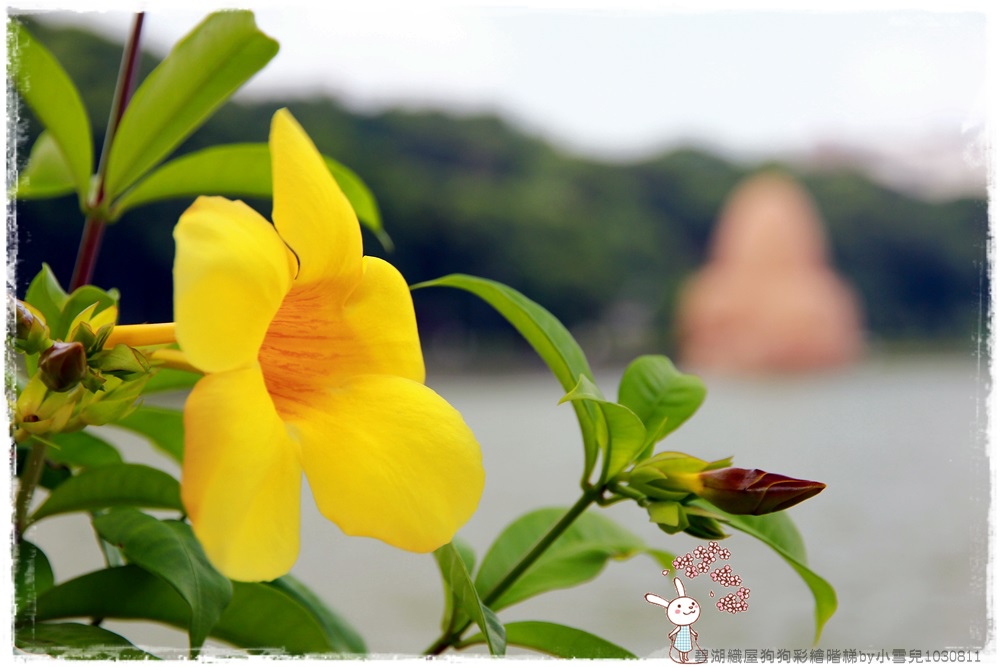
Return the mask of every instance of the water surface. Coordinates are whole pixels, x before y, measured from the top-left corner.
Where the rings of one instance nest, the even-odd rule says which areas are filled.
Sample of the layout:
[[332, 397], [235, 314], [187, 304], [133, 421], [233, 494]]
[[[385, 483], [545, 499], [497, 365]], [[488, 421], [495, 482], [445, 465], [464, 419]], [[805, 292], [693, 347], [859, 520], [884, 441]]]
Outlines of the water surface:
[[[824, 648], [933, 649], [982, 646], [986, 636], [987, 509], [990, 491], [985, 429], [986, 373], [972, 357], [880, 358], [855, 367], [817, 375], [764, 378], [704, 377], [710, 393], [701, 411], [657, 448], [682, 450], [709, 460], [734, 455], [736, 464], [828, 483], [825, 492], [790, 511], [805, 539], [811, 567], [837, 588], [840, 605], [818, 645]], [[513, 519], [538, 507], [571, 505], [578, 496], [583, 454], [572, 408], [556, 404], [563, 393], [553, 377], [540, 373], [476, 376], [431, 376], [429, 383], [461, 411], [481, 441], [488, 481], [479, 511], [459, 535], [482, 557], [493, 538]], [[350, 620], [365, 637], [371, 651], [381, 654], [418, 654], [438, 636], [443, 594], [432, 557], [400, 552], [371, 539], [347, 538], [318, 514], [305, 488], [301, 555], [293, 572]], [[713, 604], [724, 591], [702, 576], [688, 583], [688, 592], [707, 608], [695, 626], [703, 648], [808, 648], [813, 642], [813, 604], [806, 586], [777, 555], [748, 536], [736, 534], [724, 542], [734, 555], [730, 561], [752, 591], [749, 612], [734, 615], [717, 612]], [[660, 655], [671, 627], [661, 610], [642, 600], [647, 591], [669, 597], [673, 588], [650, 557], [611, 563], [597, 579], [579, 588], [551, 593], [503, 611], [502, 620], [549, 620], [589, 630], [644, 656]], [[59, 581], [102, 565], [87, 522], [75, 517], [42, 522], [30, 537], [49, 552]], [[701, 543], [693, 538], [663, 534], [636, 505], [625, 503], [601, 510], [656, 548], [682, 553]], [[184, 635], [168, 630], [137, 630], [137, 623], [111, 623], [111, 627], [149, 644], [185, 646]], [[166, 465], [146, 444], [125, 440], [126, 459]], [[599, 382], [607, 395], [614, 397], [620, 370], [599, 373]]]

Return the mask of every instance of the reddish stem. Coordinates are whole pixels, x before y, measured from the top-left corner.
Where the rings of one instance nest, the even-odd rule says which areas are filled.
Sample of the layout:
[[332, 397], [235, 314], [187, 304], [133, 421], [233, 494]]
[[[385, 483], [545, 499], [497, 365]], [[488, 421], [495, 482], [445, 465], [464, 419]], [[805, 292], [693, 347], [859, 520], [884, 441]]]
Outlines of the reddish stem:
[[129, 39], [125, 46], [120, 67], [106, 133], [99, 162], [94, 196], [90, 204], [92, 212], [88, 217], [82, 234], [70, 287], [71, 291], [92, 281], [94, 271], [106, 223], [99, 211], [105, 197], [104, 184], [108, 157], [113, 138], [132, 94], [138, 69], [139, 49], [144, 13], [138, 12], [135, 17]]

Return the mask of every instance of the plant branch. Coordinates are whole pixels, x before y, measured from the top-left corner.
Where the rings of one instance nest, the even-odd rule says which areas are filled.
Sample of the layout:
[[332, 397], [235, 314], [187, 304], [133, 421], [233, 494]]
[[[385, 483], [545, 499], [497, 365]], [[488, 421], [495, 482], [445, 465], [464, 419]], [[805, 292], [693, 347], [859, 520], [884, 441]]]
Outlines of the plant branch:
[[105, 199], [104, 182], [111, 145], [119, 124], [132, 94], [138, 69], [139, 47], [144, 16], [144, 12], [138, 12], [135, 17], [129, 39], [125, 46], [119, 71], [110, 114], [99, 161], [93, 196], [88, 205], [90, 209], [82, 235], [70, 287], [70, 291], [91, 282], [106, 223], [103, 204]]
[[[528, 553], [488, 592], [481, 599], [482, 605], [489, 607], [499, 599], [552, 545], [600, 496], [602, 492], [600, 488], [589, 488], [580, 498], [559, 520], [552, 528], [539, 539]], [[439, 655], [448, 648], [459, 646], [461, 635], [472, 625], [472, 620], [468, 620], [454, 632], [446, 630], [439, 639], [424, 652], [425, 655]]]
[[40, 480], [44, 466], [47, 443], [36, 437], [32, 441], [32, 445], [29, 451], [21, 477], [15, 504], [15, 531], [16, 539], [20, 539], [27, 526], [27, 517], [34, 491]]
[[521, 559], [514, 568], [483, 597], [482, 601], [484, 605], [489, 606], [498, 600], [524, 573], [572, 524], [589, 506], [595, 502], [599, 495], [593, 491], [584, 493], [574, 506], [537, 542], [530, 552]]

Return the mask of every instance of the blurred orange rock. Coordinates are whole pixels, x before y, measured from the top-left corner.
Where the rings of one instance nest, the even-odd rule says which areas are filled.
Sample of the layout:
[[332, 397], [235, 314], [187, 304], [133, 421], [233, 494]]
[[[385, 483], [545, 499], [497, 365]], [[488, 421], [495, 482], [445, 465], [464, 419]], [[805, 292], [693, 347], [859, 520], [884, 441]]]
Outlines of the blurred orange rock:
[[858, 359], [863, 349], [860, 307], [853, 290], [831, 269], [823, 224], [810, 196], [792, 178], [772, 172], [750, 177], [733, 191], [724, 207], [710, 245], [709, 262], [685, 284], [679, 297], [677, 321], [681, 360], [691, 368], [729, 372], [796, 371], [838, 366]]

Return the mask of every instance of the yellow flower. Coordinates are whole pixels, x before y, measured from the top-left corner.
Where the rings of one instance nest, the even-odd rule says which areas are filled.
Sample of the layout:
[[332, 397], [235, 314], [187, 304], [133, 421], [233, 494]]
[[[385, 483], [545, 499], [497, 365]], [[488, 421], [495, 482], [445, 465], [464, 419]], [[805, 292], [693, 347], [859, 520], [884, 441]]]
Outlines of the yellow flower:
[[175, 291], [176, 338], [187, 362], [207, 374], [194, 387], [184, 408], [185, 439], [181, 492], [194, 529], [212, 563], [230, 578], [249, 581], [273, 579], [288, 572], [299, 554], [300, 479], [304, 470], [320, 512], [350, 535], [373, 537], [405, 550], [425, 553], [446, 544], [475, 511], [485, 480], [478, 443], [458, 412], [423, 383], [425, 375], [412, 301], [406, 282], [396, 269], [379, 258], [363, 257], [360, 228], [352, 208], [332, 178], [315, 146], [286, 109], [274, 115], [270, 135], [273, 181], [273, 225], [242, 202], [215, 197], [200, 197], [182, 216], [176, 228]]

